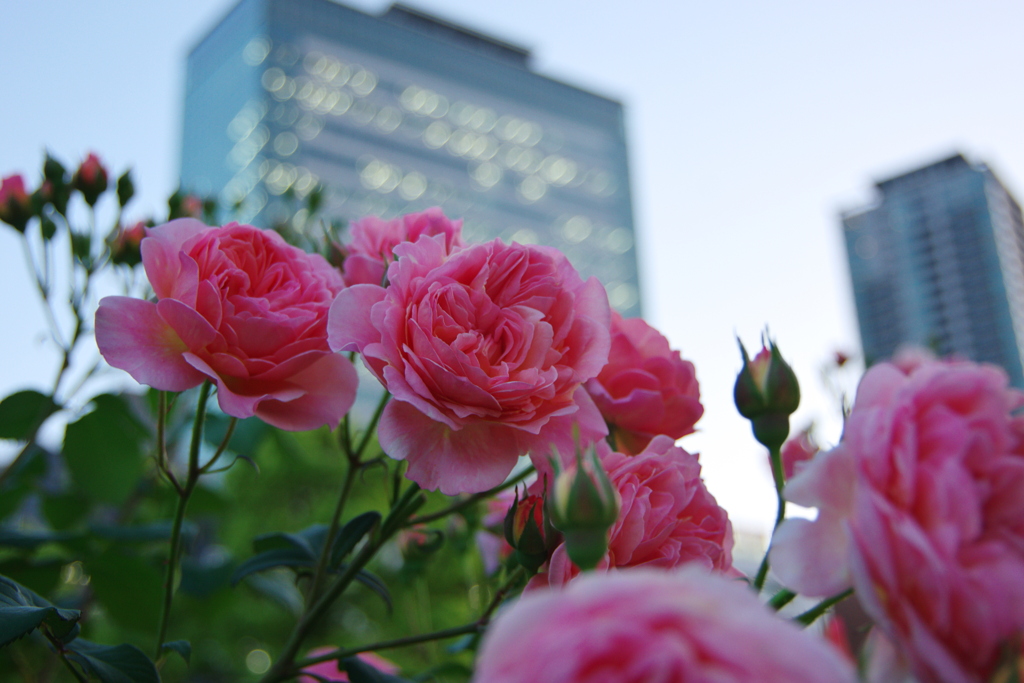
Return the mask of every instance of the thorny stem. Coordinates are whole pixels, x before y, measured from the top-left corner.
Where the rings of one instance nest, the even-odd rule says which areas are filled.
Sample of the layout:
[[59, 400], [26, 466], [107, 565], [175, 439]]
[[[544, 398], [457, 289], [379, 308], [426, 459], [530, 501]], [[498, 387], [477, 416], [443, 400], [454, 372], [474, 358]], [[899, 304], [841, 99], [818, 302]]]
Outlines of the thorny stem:
[[464, 625], [418, 635], [377, 642], [352, 648], [339, 649], [325, 654], [305, 659], [297, 663], [292, 674], [297, 674], [304, 668], [321, 662], [344, 659], [361, 653], [389, 649], [450, 638], [455, 636], [478, 633], [484, 630], [488, 624], [493, 613], [501, 603], [511, 588], [520, 581], [524, 574], [523, 567], [518, 567], [498, 590], [490, 603], [478, 619]]
[[[783, 493], [785, 482], [785, 477], [781, 457], [780, 447], [770, 449], [770, 459], [777, 497], [777, 512], [772, 535], [772, 539], [785, 516], [786, 502]], [[766, 551], [753, 584], [756, 591], [761, 592], [769, 570], [769, 554], [771, 543], [769, 541], [769, 547]]]
[[189, 453], [188, 469], [184, 485], [179, 490], [179, 497], [172, 528], [168, 564], [166, 573], [164, 598], [162, 607], [155, 659], [161, 656], [166, 636], [173, 598], [175, 577], [180, 551], [181, 530], [188, 502], [201, 473], [199, 465], [199, 455], [206, 410], [206, 404], [210, 394], [212, 385], [209, 381], [205, 381], [200, 390]]

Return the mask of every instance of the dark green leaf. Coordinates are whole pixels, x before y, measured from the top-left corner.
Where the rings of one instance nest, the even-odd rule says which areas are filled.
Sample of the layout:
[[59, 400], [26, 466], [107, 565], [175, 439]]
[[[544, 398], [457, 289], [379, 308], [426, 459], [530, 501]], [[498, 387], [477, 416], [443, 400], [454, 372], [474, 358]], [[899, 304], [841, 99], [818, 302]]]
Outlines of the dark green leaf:
[[351, 683], [412, 683], [407, 679], [387, 674], [355, 657], [351, 657], [339, 661], [339, 666], [343, 668], [348, 674]]
[[81, 615], [78, 610], [59, 609], [27, 588], [4, 576], [0, 576], [0, 647], [26, 635], [44, 624], [56, 638], [62, 638], [71, 632]]
[[72, 526], [89, 512], [90, 506], [87, 498], [76, 492], [70, 492], [62, 495], [45, 496], [42, 501], [43, 513], [52, 528], [56, 530], [65, 530]]
[[32, 437], [35, 431], [44, 420], [59, 409], [51, 397], [32, 390], [25, 390], [9, 395], [0, 402], [0, 438], [24, 441]]
[[260, 553], [243, 562], [235, 571], [231, 579], [231, 585], [235, 585], [248, 575], [258, 572], [279, 567], [307, 567], [312, 568], [317, 560], [306, 551], [294, 547], [286, 548], [277, 548]]
[[121, 398], [113, 395], [99, 395], [93, 401], [95, 409], [67, 427], [64, 442], [64, 455], [73, 480], [85, 494], [96, 500], [117, 504], [123, 502], [132, 491], [143, 471], [143, 461], [140, 447], [146, 432]]
[[18, 509], [23, 499], [30, 489], [28, 485], [10, 486], [0, 493], [0, 521]]
[[169, 650], [175, 652], [181, 656], [186, 663], [190, 665], [191, 649], [190, 641], [184, 640], [177, 640], [169, 642], [163, 644], [163, 650]]
[[68, 658], [80, 665], [87, 674], [97, 677], [103, 683], [159, 683], [159, 678], [155, 666], [143, 652], [133, 645], [125, 644], [113, 646], [105, 646], [81, 639], [77, 639], [68, 646]]
[[383, 581], [368, 571], [360, 570], [356, 575], [355, 579], [367, 587], [379, 596], [385, 603], [387, 607], [388, 613], [392, 612], [393, 606], [390, 594], [386, 586]]
[[445, 662], [429, 669], [416, 676], [412, 679], [413, 683], [422, 683], [426, 681], [437, 680], [437, 677], [442, 676], [444, 681], [450, 678], [456, 678], [461, 680], [470, 678], [473, 673], [472, 669], [463, 664], [456, 662]]
[[295, 533], [276, 532], [259, 536], [253, 540], [254, 552], [258, 553], [270, 550], [291, 548], [305, 552], [312, 560], [316, 560], [325, 538], [327, 531], [327, 525], [317, 524]]
[[211, 556], [202, 558], [189, 557], [183, 558], [181, 565], [181, 580], [179, 590], [199, 598], [207, 598], [219, 590], [229, 585], [233, 574], [233, 560], [229, 555], [213, 554]]
[[91, 579], [90, 585], [98, 601], [102, 603], [111, 617], [119, 624], [142, 631], [149, 632], [155, 629], [163, 595], [163, 576], [158, 569], [137, 556], [125, 554], [116, 548], [112, 548], [93, 560], [88, 561], [85, 568]]
[[381, 515], [377, 512], [366, 512], [354, 518], [344, 525], [336, 537], [331, 554], [330, 564], [332, 567], [337, 566], [344, 557], [351, 552], [357, 544], [381, 519]]

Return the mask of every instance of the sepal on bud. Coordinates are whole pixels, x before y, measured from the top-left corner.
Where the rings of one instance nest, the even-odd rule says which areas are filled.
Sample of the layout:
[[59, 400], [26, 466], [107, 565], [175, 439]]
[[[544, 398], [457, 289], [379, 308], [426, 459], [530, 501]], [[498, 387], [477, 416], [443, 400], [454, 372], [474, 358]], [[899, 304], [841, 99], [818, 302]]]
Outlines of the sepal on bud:
[[551, 542], [558, 536], [544, 513], [544, 497], [535, 495], [526, 496], [520, 501], [517, 489], [515, 499], [504, 518], [504, 533], [506, 540], [514, 550], [517, 561], [531, 573], [535, 573], [546, 561], [555, 544]]
[[576, 463], [572, 469], [564, 471], [556, 459], [551, 459], [555, 474], [555, 487], [548, 499], [548, 512], [552, 525], [563, 534], [567, 555], [583, 571], [594, 569], [607, 552], [609, 530], [618, 518], [620, 507], [618, 492], [611, 483], [594, 449], [590, 450], [587, 462], [578, 447]]
[[757, 440], [772, 450], [780, 448], [789, 434], [789, 416], [797, 409], [800, 399], [799, 385], [793, 370], [784, 360], [775, 342], [768, 339], [768, 346], [762, 345], [761, 351], [751, 360], [742, 342], [738, 340], [744, 365], [737, 378], [734, 388], [734, 400], [739, 413], [750, 420]]

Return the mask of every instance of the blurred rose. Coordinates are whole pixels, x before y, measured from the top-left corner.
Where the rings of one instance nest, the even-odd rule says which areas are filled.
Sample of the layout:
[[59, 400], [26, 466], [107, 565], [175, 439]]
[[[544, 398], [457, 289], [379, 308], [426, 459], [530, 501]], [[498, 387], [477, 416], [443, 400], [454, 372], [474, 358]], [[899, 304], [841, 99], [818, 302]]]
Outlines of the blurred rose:
[[18, 174], [4, 177], [0, 183], [0, 220], [13, 226], [20, 232], [24, 232], [26, 224], [32, 215], [31, 199], [27, 193], [23, 177]]
[[81, 164], [72, 178], [72, 184], [74, 188], [81, 192], [87, 203], [91, 206], [95, 205], [98, 198], [108, 187], [108, 173], [95, 153], [89, 153], [87, 157]]
[[818, 453], [820, 449], [811, 437], [809, 428], [786, 441], [781, 450], [781, 457], [785, 479], [790, 480], [799, 468], [800, 463], [808, 461]]
[[637, 569], [611, 574], [586, 574], [562, 590], [548, 589], [528, 593], [497, 619], [484, 636], [474, 680], [480, 683], [681, 683], [685, 681], [713, 681], [717, 683], [854, 683], [854, 670], [829, 644], [768, 611], [745, 584], [690, 567], [672, 572]]
[[[726, 511], [719, 506], [700, 478], [700, 465], [697, 457], [674, 445], [671, 438], [659, 435], [637, 456], [628, 456], [611, 451], [605, 444], [598, 444], [598, 453], [611, 481], [621, 497], [621, 507], [617, 521], [611, 527], [607, 557], [598, 564], [599, 569], [634, 567], [641, 566], [668, 569], [692, 562], [708, 570], [725, 571], [731, 569], [732, 529]], [[532, 586], [542, 585], [544, 581], [554, 585], [564, 584], [580, 572], [570, 561], [562, 544], [553, 551], [547, 574], [534, 579]]]
[[163, 390], [182, 391], [208, 379], [216, 382], [219, 404], [226, 414], [243, 419], [254, 415], [281, 429], [304, 430], [326, 425], [334, 427], [353, 404], [358, 377], [347, 359], [328, 350], [326, 320], [330, 303], [343, 285], [337, 272], [322, 258], [287, 245], [278, 234], [235, 223], [222, 227], [208, 227], [194, 219], [180, 219], [150, 230], [141, 245], [143, 264], [158, 301], [152, 302], [123, 297], [103, 298], [96, 316], [96, 341], [107, 362], [130, 373], [138, 382]]
[[341, 292], [330, 311], [330, 345], [336, 350], [359, 350], [367, 366], [395, 397], [386, 406], [378, 427], [379, 442], [388, 456], [409, 462], [407, 476], [424, 488], [449, 494], [479, 492], [502, 483], [522, 453], [531, 452], [539, 469], [545, 469], [553, 447], [568, 458], [574, 453], [573, 428], [577, 424], [585, 444], [608, 433], [603, 420], [581, 385], [596, 375], [607, 361], [609, 313], [606, 293], [596, 277], [584, 282], [563, 254], [550, 247], [507, 245], [498, 240], [449, 253], [445, 235], [423, 236], [416, 243], [404, 242], [394, 249], [397, 259], [388, 269], [389, 287], [361, 283]]
[[[339, 670], [338, 660], [330, 660], [307, 667], [302, 671], [310, 674], [314, 674], [329, 681], [347, 683], [351, 680], [345, 670]], [[364, 652], [355, 656], [364, 663], [386, 674], [395, 675], [399, 673], [399, 667], [392, 662], [373, 652]], [[335, 648], [329, 647], [313, 649], [308, 653], [308, 657], [315, 657], [333, 652]], [[317, 679], [311, 676], [299, 676], [297, 680], [301, 683], [319, 683]]]
[[462, 220], [449, 220], [439, 207], [433, 207], [422, 212], [409, 214], [390, 220], [384, 220], [372, 215], [354, 222], [351, 227], [351, 242], [344, 246], [343, 275], [346, 285], [365, 284], [382, 284], [387, 265], [393, 260], [393, 248], [404, 241], [414, 242], [422, 235], [443, 235], [446, 248], [450, 252], [463, 246], [461, 235]]
[[661, 434], [677, 439], [693, 432], [695, 424], [704, 413], [699, 398], [699, 388], [692, 362], [682, 360], [679, 351], [672, 351], [665, 337], [640, 318], [626, 319], [616, 312], [612, 312], [611, 349], [608, 363], [597, 377], [587, 382], [586, 388], [604, 417], [612, 426], [617, 448], [620, 452], [633, 454], [641, 451], [654, 436]]
[[133, 266], [141, 262], [141, 241], [146, 237], [146, 224], [140, 221], [128, 227], [121, 227], [110, 246], [111, 261], [116, 264], [124, 264]]
[[987, 681], [999, 657], [1001, 645], [1024, 627], [1024, 418], [1013, 415], [1024, 403], [1021, 393], [1008, 387], [1005, 373], [998, 368], [970, 363], [923, 360], [906, 371], [888, 363], [875, 366], [864, 376], [840, 446], [816, 457], [786, 487], [786, 497], [800, 505], [819, 507], [817, 520], [789, 520], [780, 528], [772, 547], [772, 565], [783, 584], [806, 595], [829, 596], [853, 584], [866, 611], [907, 658], [921, 683]]

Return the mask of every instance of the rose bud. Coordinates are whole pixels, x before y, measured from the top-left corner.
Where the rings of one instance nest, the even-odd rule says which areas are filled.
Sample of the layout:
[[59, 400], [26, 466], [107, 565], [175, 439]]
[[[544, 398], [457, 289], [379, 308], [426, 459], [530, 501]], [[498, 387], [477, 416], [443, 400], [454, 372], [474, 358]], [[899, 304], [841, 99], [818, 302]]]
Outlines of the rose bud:
[[504, 535], [510, 546], [515, 549], [515, 555], [518, 562], [531, 573], [535, 573], [547, 560], [550, 551], [557, 544], [552, 542], [558, 535], [544, 515], [544, 496], [534, 495], [525, 496], [520, 502], [517, 490], [515, 499], [504, 518]]
[[784, 361], [777, 346], [773, 341], [769, 341], [769, 347], [764, 347], [751, 361], [743, 344], [739, 342], [744, 365], [737, 378], [734, 390], [734, 400], [739, 413], [751, 421], [755, 438], [769, 449], [774, 451], [781, 447], [789, 433], [789, 416], [798, 408], [800, 397], [798, 381], [790, 366]]
[[58, 160], [47, 154], [44, 162], [43, 171], [45, 181], [40, 189], [42, 203], [50, 202], [59, 213], [65, 214], [67, 210], [67, 204], [70, 197], [71, 187], [68, 182], [66, 169]]
[[567, 555], [583, 571], [593, 570], [608, 551], [608, 533], [618, 516], [620, 505], [617, 491], [611, 483], [594, 449], [590, 449], [589, 462], [585, 462], [581, 452], [577, 449], [577, 463], [571, 470], [561, 471], [561, 465], [554, 459], [550, 460], [555, 471], [555, 485], [548, 501], [548, 513], [552, 526], [563, 534]]
[[81, 192], [87, 204], [91, 207], [95, 205], [99, 197], [108, 188], [108, 173], [94, 153], [89, 153], [72, 178], [72, 187]]
[[21, 233], [25, 231], [28, 221], [33, 216], [32, 201], [25, 189], [24, 179], [21, 175], [15, 174], [2, 179], [0, 186], [0, 220], [12, 226]]
[[133, 225], [120, 228], [110, 244], [111, 259], [112, 263], [133, 266], [141, 262], [141, 253], [140, 246], [142, 239], [146, 237], [146, 223], [139, 221]]

